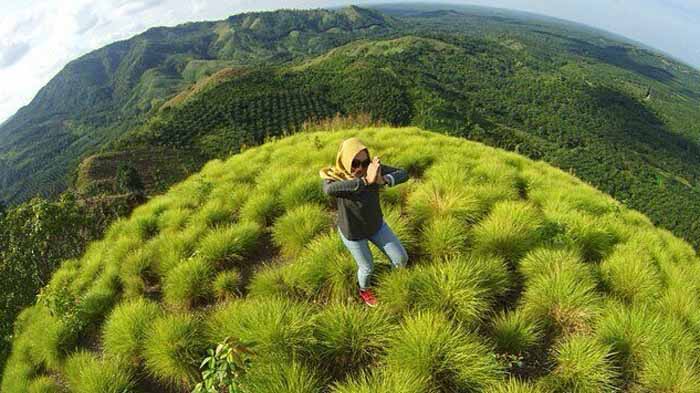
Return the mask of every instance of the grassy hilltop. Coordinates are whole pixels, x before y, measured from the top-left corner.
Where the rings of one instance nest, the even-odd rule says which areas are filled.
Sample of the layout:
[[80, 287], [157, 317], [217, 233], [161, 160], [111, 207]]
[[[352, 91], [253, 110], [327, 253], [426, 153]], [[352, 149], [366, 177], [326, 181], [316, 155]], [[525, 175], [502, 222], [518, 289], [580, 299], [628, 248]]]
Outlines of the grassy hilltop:
[[[130, 217], [113, 223], [103, 239], [92, 244], [81, 258], [64, 262], [40, 297], [38, 304], [23, 311], [17, 321], [12, 353], [2, 378], [1, 392], [188, 392], [199, 379], [198, 366], [208, 350], [228, 336], [255, 342], [256, 356], [244, 382], [252, 392], [613, 392], [691, 392], [700, 390], [698, 366], [700, 323], [700, 262], [691, 245], [652, 225], [649, 219], [570, 175], [541, 162], [466, 140], [413, 128], [370, 128], [335, 132], [300, 133], [247, 150], [228, 159], [210, 161], [201, 171], [135, 210]], [[409, 251], [409, 268], [391, 271], [388, 259], [372, 245], [377, 264], [374, 279], [380, 307], [368, 310], [355, 301], [355, 264], [333, 227], [334, 201], [322, 193], [317, 169], [332, 162], [341, 140], [358, 135], [386, 163], [409, 170], [410, 181], [380, 193], [385, 217]]]

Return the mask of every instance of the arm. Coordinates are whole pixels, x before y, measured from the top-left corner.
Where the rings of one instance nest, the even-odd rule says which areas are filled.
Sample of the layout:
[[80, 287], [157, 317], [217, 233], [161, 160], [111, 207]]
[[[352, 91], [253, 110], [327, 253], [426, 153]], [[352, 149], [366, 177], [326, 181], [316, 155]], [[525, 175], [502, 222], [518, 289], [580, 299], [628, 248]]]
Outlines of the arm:
[[369, 187], [369, 185], [365, 185], [361, 178], [357, 178], [349, 180], [340, 180], [336, 181], [329, 179], [323, 179], [322, 182], [323, 191], [328, 195], [332, 196], [341, 197], [357, 192], [362, 191]]
[[391, 187], [402, 183], [408, 180], [408, 174], [406, 170], [399, 168], [392, 167], [388, 165], [381, 164], [382, 174], [387, 187]]

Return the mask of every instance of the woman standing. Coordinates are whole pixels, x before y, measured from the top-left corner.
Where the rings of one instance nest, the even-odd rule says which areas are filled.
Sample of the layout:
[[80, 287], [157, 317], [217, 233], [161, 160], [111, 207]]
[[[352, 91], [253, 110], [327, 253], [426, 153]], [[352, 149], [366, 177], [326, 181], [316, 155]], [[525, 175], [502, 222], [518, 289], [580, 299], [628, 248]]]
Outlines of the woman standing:
[[323, 191], [328, 195], [337, 197], [337, 217], [336, 224], [340, 237], [353, 256], [358, 266], [359, 295], [366, 304], [373, 307], [378, 303], [369, 286], [370, 276], [373, 269], [373, 259], [368, 244], [369, 239], [391, 260], [393, 267], [404, 267], [408, 259], [407, 252], [399, 240], [384, 220], [380, 205], [378, 192], [381, 187], [392, 187], [406, 181], [409, 175], [405, 170], [380, 164], [379, 156], [370, 161], [368, 148], [357, 138], [353, 137], [343, 141], [338, 150], [334, 166], [321, 169], [319, 173], [322, 178]]

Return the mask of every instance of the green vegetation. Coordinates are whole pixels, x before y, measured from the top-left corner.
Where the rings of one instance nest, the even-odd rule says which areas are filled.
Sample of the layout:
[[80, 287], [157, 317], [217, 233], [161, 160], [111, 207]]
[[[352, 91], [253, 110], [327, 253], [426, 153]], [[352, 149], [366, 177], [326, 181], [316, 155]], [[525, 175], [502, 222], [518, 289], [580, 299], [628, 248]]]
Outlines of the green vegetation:
[[[33, 299], [62, 259], [75, 258], [117, 217], [200, 169], [207, 161], [220, 180], [259, 186], [256, 194], [242, 187], [232, 190], [201, 179], [152, 202], [140, 218], [121, 228], [134, 236], [110, 237], [115, 247], [102, 262], [95, 254], [77, 279], [76, 287], [57, 297], [80, 321], [99, 324], [114, 303], [113, 294], [133, 298], [167, 299], [168, 308], [193, 309], [246, 293], [291, 295], [298, 300], [340, 301], [352, 295], [353, 265], [339, 253], [330, 253], [329, 264], [303, 247], [325, 233], [322, 209], [329, 204], [312, 175], [303, 177], [279, 163], [274, 177], [260, 173], [274, 152], [269, 150], [234, 168], [223, 165], [229, 155], [301, 130], [339, 130], [358, 125], [412, 125], [470, 139], [542, 160], [571, 173], [650, 218], [626, 210], [624, 222], [653, 223], [700, 247], [699, 136], [700, 72], [608, 33], [543, 17], [475, 7], [407, 5], [367, 9], [352, 7], [336, 10], [286, 10], [236, 15], [222, 21], [191, 23], [170, 28], [156, 28], [88, 54], [70, 63], [24, 108], [0, 127], [0, 197], [11, 205], [0, 204], [0, 273], [6, 279], [0, 304], [0, 367], [6, 357], [14, 319]], [[600, 201], [595, 191], [581, 191], [574, 197], [565, 188], [541, 179], [519, 160], [464, 162], [462, 155], [434, 157], [426, 147], [402, 152], [391, 146], [380, 145], [396, 165], [425, 180], [385, 191], [383, 201], [393, 209], [392, 223], [413, 255], [429, 260], [475, 251], [504, 259], [510, 268], [537, 250], [577, 254], [557, 275], [558, 287], [548, 287], [547, 278], [526, 290], [529, 299], [545, 298], [527, 309], [528, 317], [548, 315], [547, 326], [571, 331], [578, 312], [585, 326], [601, 306], [591, 290], [601, 290], [627, 305], [642, 303], [668, 286], [669, 278], [689, 273], [658, 266], [659, 250], [668, 247], [669, 233], [660, 240], [645, 238], [618, 221], [598, 218], [615, 212], [620, 206]], [[693, 310], [700, 305], [689, 288], [675, 285], [659, 301], [698, 330]], [[251, 274], [249, 260], [266, 259], [281, 250], [282, 258], [299, 258], [300, 266]], [[288, 159], [315, 166], [311, 152], [325, 148], [322, 139], [318, 138]], [[409, 273], [385, 277], [386, 290], [409, 295], [401, 283], [415, 282]], [[75, 190], [52, 201], [37, 199], [16, 205], [37, 194], [53, 198], [69, 186]], [[99, 287], [83, 291], [107, 266], [112, 266]], [[192, 256], [208, 262], [211, 272], [199, 261], [180, 268], [180, 262]], [[509, 277], [511, 290], [521, 290], [521, 276]], [[594, 263], [601, 269], [586, 273], [575, 266]], [[165, 286], [167, 281], [189, 280], [188, 286]], [[378, 386], [380, 378], [354, 382]], [[396, 301], [397, 311], [415, 307]], [[303, 227], [288, 224], [302, 216]], [[199, 274], [184, 278], [187, 268]], [[55, 317], [73, 323], [60, 312]], [[379, 263], [379, 274], [389, 266]]]
[[[242, 392], [387, 392], [426, 393], [434, 391], [509, 392], [695, 391], [700, 384], [700, 371], [695, 360], [700, 350], [700, 318], [697, 296], [700, 291], [700, 258], [688, 243], [655, 226], [645, 217], [581, 181], [542, 162], [461, 139], [413, 128], [367, 128], [359, 130], [301, 133], [207, 164], [202, 171], [111, 224], [104, 237], [75, 258], [64, 260], [43, 290], [39, 302], [21, 312], [15, 324], [11, 354], [2, 376], [2, 392], [51, 391], [193, 391], [208, 364], [231, 371], [233, 365], [207, 351], [226, 341], [254, 349], [237, 380]], [[332, 226], [333, 201], [292, 198], [297, 206], [282, 201], [299, 193], [301, 184], [334, 159], [337, 143], [352, 135], [358, 135], [387, 163], [423, 168], [409, 182], [380, 192], [386, 219], [408, 246], [410, 261], [405, 269], [392, 269], [387, 258], [372, 246], [377, 261], [374, 278], [380, 307], [369, 310], [358, 301], [355, 263]], [[256, 222], [242, 212], [249, 201], [237, 190], [244, 189], [251, 197], [277, 186], [278, 192], [268, 194], [276, 213]], [[439, 253], [430, 234], [430, 223], [442, 222], [466, 234], [457, 247]], [[474, 195], [472, 204], [456, 205], [454, 195]], [[448, 167], [460, 182], [449, 183]], [[425, 203], [445, 209], [425, 210]], [[291, 227], [291, 221], [314, 224]]]

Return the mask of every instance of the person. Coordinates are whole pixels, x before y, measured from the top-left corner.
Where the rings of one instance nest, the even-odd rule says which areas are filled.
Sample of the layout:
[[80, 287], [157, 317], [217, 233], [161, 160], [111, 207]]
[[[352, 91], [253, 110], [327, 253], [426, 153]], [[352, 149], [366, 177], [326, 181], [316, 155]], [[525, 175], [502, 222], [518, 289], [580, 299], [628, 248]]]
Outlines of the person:
[[343, 242], [354, 258], [358, 266], [357, 277], [359, 286], [358, 290], [360, 298], [369, 306], [375, 307], [378, 303], [370, 287], [370, 277], [373, 270], [373, 258], [368, 245], [368, 240], [373, 242], [390, 260], [394, 268], [404, 267], [408, 260], [407, 252], [397, 237], [383, 218], [378, 191], [384, 187], [393, 187], [408, 180], [408, 173], [403, 169], [381, 164], [380, 158], [376, 156], [370, 161], [369, 150], [359, 138], [352, 137], [343, 141], [338, 150], [334, 166], [324, 167], [319, 172], [322, 179], [323, 193], [337, 198], [337, 212], [336, 227]]

